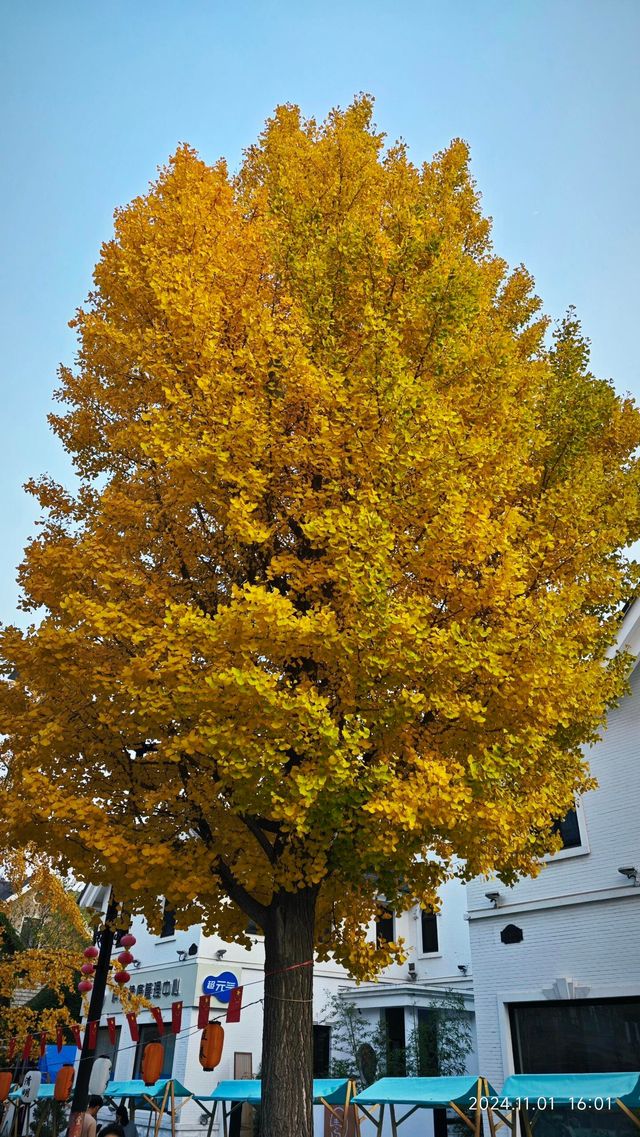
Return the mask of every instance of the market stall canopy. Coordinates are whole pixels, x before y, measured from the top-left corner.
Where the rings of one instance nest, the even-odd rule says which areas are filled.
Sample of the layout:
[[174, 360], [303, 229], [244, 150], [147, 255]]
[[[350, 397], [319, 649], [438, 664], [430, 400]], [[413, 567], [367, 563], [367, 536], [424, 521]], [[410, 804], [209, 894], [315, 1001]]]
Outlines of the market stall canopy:
[[162, 1079], [150, 1086], [146, 1086], [142, 1078], [124, 1081], [113, 1081], [108, 1084], [103, 1096], [113, 1098], [143, 1097], [152, 1098], [162, 1098], [165, 1094], [167, 1089], [173, 1082], [173, 1097], [194, 1097], [192, 1093], [178, 1081], [170, 1079]]
[[504, 1108], [517, 1108], [521, 1105], [536, 1109], [537, 1101], [546, 1102], [546, 1108], [566, 1105], [575, 1107], [577, 1102], [585, 1102], [579, 1108], [606, 1108], [618, 1101], [633, 1109], [640, 1108], [640, 1072], [613, 1072], [609, 1073], [559, 1074], [529, 1074], [513, 1075], [506, 1080], [499, 1096], [499, 1104]]
[[[390, 1077], [380, 1079], [355, 1096], [353, 1100], [355, 1104], [370, 1105], [408, 1105], [435, 1108], [445, 1107], [453, 1102], [460, 1107], [476, 1108], [479, 1096], [485, 1093], [486, 1082], [477, 1076], [444, 1076], [442, 1077]], [[494, 1094], [493, 1090], [489, 1087], [489, 1093]]]
[[[245, 1102], [256, 1105], [260, 1103], [262, 1082], [258, 1079], [221, 1081], [213, 1092], [209, 1095], [197, 1094], [198, 1101]], [[327, 1103], [341, 1105], [345, 1103], [349, 1082], [345, 1079], [313, 1079], [313, 1099], [315, 1104]]]
[[[54, 1084], [50, 1083], [41, 1083], [37, 1095], [37, 1100], [48, 1099], [52, 1099], [54, 1096]], [[20, 1087], [17, 1090], [13, 1090], [9, 1095], [9, 1100], [14, 1101], [20, 1098]]]

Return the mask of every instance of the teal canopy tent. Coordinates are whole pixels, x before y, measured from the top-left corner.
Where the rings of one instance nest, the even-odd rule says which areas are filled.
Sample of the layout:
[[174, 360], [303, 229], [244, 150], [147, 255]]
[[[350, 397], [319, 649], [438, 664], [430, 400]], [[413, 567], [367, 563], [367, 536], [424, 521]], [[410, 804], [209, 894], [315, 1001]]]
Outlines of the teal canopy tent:
[[108, 1083], [104, 1096], [115, 1099], [134, 1097], [162, 1098], [168, 1088], [173, 1087], [173, 1095], [178, 1098], [193, 1097], [192, 1093], [178, 1081], [173, 1079], [162, 1079], [148, 1087], [141, 1078], [133, 1080], [115, 1081]]
[[[37, 1095], [37, 1100], [48, 1099], [53, 1099], [54, 1095], [54, 1085], [50, 1083], [41, 1083]], [[14, 1101], [18, 1100], [20, 1097], [20, 1089], [15, 1089], [9, 1095], [9, 1100]]]
[[[155, 1137], [158, 1137], [163, 1113], [168, 1112], [170, 1117], [172, 1134], [175, 1137], [175, 1124], [177, 1116], [185, 1103], [196, 1096], [176, 1079], [161, 1079], [148, 1087], [141, 1078], [131, 1080], [109, 1082], [103, 1097], [114, 1100], [133, 1099], [139, 1102], [141, 1098], [151, 1110], [147, 1134], [150, 1130], [153, 1114], [155, 1114]], [[175, 1104], [179, 1098], [179, 1105]]]
[[603, 1101], [619, 1099], [631, 1108], [640, 1108], [640, 1073], [634, 1072], [615, 1073], [567, 1074], [531, 1074], [513, 1075], [505, 1081], [499, 1098], [506, 1108], [513, 1108], [513, 1104], [528, 1098], [530, 1104], [535, 1104], [538, 1100], [559, 1105], [575, 1106], [578, 1101], [584, 1102], [586, 1107], [601, 1109]]
[[[259, 1079], [221, 1081], [210, 1095], [197, 1095], [198, 1104], [213, 1103], [210, 1112], [210, 1119], [207, 1137], [210, 1137], [218, 1104], [221, 1105], [223, 1124], [223, 1137], [228, 1137], [228, 1122], [231, 1114], [245, 1103], [255, 1106], [260, 1106], [262, 1083]], [[338, 1107], [345, 1112], [338, 1115], [344, 1131], [348, 1107], [352, 1095], [353, 1085], [348, 1079], [313, 1079], [313, 1104], [322, 1104], [336, 1116]]]
[[[200, 1095], [199, 1101], [227, 1102], [259, 1104], [261, 1100], [262, 1081], [258, 1079], [251, 1080], [233, 1080], [221, 1081], [210, 1095]], [[345, 1079], [314, 1079], [313, 1084], [314, 1104], [321, 1104], [326, 1103], [343, 1105], [347, 1094], [349, 1082]]]
[[640, 1110], [640, 1072], [611, 1072], [607, 1073], [561, 1074], [529, 1074], [513, 1075], [506, 1080], [499, 1096], [499, 1109], [516, 1111], [521, 1116], [523, 1128], [527, 1137], [531, 1136], [531, 1122], [529, 1114], [544, 1110], [561, 1109], [575, 1110], [580, 1113], [591, 1110], [599, 1112], [619, 1109], [640, 1129], [640, 1118], [635, 1111]]
[[[376, 1137], [381, 1137], [384, 1122], [385, 1108], [389, 1108], [391, 1126], [393, 1137], [397, 1137], [397, 1127], [419, 1109], [451, 1108], [477, 1137], [481, 1130], [482, 1109], [486, 1106], [491, 1089], [485, 1079], [475, 1076], [454, 1076], [450, 1077], [410, 1077], [382, 1078], [354, 1097], [353, 1102], [376, 1127]], [[395, 1109], [399, 1105], [411, 1107], [401, 1116], [397, 1117]], [[377, 1118], [369, 1111], [378, 1107], [379, 1111]]]

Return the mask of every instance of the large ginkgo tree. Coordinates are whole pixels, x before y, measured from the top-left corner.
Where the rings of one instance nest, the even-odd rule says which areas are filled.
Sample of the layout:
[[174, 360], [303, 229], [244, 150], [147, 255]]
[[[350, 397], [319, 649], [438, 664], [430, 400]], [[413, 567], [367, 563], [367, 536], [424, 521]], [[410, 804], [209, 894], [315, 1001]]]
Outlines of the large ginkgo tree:
[[63, 368], [53, 428], [76, 466], [78, 484], [67, 490], [45, 477], [31, 484], [43, 510], [42, 528], [27, 549], [19, 575], [34, 625], [2, 632], [5, 681], [0, 692], [5, 770], [0, 819], [13, 846], [35, 843], [80, 878], [113, 882], [118, 897], [154, 920], [159, 895], [168, 897], [179, 921], [202, 920], [207, 930], [242, 942], [249, 918], [264, 932], [263, 1137], [310, 1137], [311, 1125], [312, 959], [332, 952], [357, 978], [373, 974], [394, 949], [370, 943], [366, 928], [381, 896], [397, 910], [429, 902], [447, 875], [498, 872], [507, 880], [536, 869], [555, 821], [589, 783], [582, 751], [625, 684], [625, 659], [607, 653], [636, 576], [620, 551], [639, 534], [639, 411], [589, 371], [587, 345], [572, 314], [550, 331], [528, 273], [495, 255], [461, 140], [417, 168], [401, 144], [386, 149], [366, 97], [319, 123], [303, 120], [295, 106], [279, 107], [235, 175], [182, 145], [147, 193], [116, 213], [114, 236], [102, 247], [90, 296], [74, 320], [79, 346], [74, 368]]

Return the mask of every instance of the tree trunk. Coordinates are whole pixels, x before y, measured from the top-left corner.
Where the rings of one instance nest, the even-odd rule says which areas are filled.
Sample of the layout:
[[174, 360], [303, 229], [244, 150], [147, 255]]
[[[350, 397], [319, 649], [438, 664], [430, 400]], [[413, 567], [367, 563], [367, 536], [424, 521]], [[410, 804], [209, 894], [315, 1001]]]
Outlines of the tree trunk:
[[264, 929], [265, 943], [264, 1021], [262, 1053], [262, 1093], [260, 1127], [261, 1137], [313, 1137], [312, 1087], [313, 1071], [313, 961], [316, 889], [306, 889], [293, 893], [281, 892], [275, 895], [270, 906]]

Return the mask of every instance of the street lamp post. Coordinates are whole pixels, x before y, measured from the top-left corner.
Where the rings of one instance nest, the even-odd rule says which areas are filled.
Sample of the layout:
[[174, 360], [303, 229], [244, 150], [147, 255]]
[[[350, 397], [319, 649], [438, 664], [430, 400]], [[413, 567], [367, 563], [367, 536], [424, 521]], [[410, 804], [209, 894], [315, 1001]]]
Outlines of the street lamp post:
[[68, 1137], [81, 1137], [84, 1116], [88, 1103], [91, 1068], [90, 1055], [96, 1047], [90, 1047], [90, 1039], [89, 1022], [99, 1022], [102, 1013], [111, 957], [115, 936], [115, 924], [118, 908], [111, 892], [100, 938], [99, 953], [96, 963], [91, 994], [78, 1071], [73, 1093], [68, 1133]]

